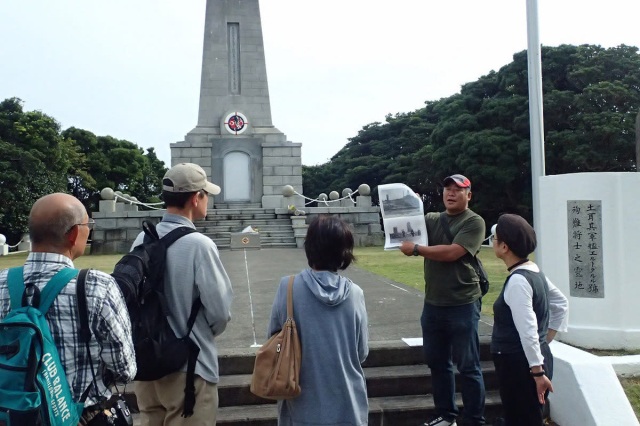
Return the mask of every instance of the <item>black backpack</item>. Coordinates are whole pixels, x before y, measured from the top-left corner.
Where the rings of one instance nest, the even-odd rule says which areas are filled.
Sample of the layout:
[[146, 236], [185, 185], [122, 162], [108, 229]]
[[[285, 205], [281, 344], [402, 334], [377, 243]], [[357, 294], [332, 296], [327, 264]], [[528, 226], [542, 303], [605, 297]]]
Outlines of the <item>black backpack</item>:
[[179, 370], [187, 363], [187, 384], [185, 388], [185, 400], [183, 418], [192, 415], [195, 402], [194, 374], [197, 357], [200, 349], [189, 336], [202, 303], [199, 298], [194, 301], [188, 321], [186, 335], [178, 338], [168, 322], [170, 314], [164, 290], [164, 282], [167, 248], [181, 237], [196, 231], [192, 228], [183, 226], [175, 229], [160, 239], [153, 223], [143, 220], [144, 242], [122, 257], [115, 266], [112, 275], [117, 282], [124, 296], [131, 319], [133, 341], [136, 355], [137, 369], [135, 380], [142, 381], [156, 380]]

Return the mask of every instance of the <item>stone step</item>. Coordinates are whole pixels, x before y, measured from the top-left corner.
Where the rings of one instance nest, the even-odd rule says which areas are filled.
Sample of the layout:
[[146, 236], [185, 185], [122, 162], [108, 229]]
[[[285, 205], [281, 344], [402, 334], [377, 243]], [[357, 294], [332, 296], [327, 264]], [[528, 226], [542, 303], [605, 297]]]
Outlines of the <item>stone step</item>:
[[237, 208], [233, 208], [225, 209], [208, 209], [207, 212], [208, 215], [220, 215], [231, 214], [252, 213], [263, 213], [276, 214], [276, 209], [268, 209], [256, 207], [241, 208]]
[[229, 202], [224, 203], [218, 203], [214, 205], [214, 210], [240, 209], [260, 209], [262, 208], [260, 203], [247, 203], [241, 202], [237, 203]]
[[[432, 395], [408, 395], [410, 396], [369, 397], [369, 411], [368, 426], [388, 426], [419, 425], [435, 414]], [[220, 407], [218, 413], [217, 426], [237, 426], [241, 425], [260, 426], [277, 426], [277, 407], [274, 403], [242, 406]], [[485, 416], [489, 424], [493, 422], [501, 410], [501, 404], [499, 395], [497, 391], [488, 391], [486, 395], [485, 408]], [[460, 393], [456, 397], [457, 405], [462, 407], [462, 399]]]
[[[211, 233], [224, 232], [237, 233], [244, 229], [237, 226], [230, 225], [224, 224], [219, 224], [217, 225], [208, 226], [202, 227], [198, 226], [198, 231], [202, 233]], [[274, 225], [261, 225], [258, 227], [254, 226], [254, 230], [257, 230], [261, 235], [266, 233], [273, 232], [288, 232], [293, 233], [292, 229], [291, 224], [285, 225], [276, 224]]]
[[[364, 369], [369, 397], [379, 397], [428, 394], [432, 392], [431, 372], [425, 364], [417, 364], [415, 365], [400, 365], [380, 367], [370, 367]], [[248, 405], [269, 404], [274, 402], [256, 396], [250, 392], [251, 374], [222, 375], [218, 384], [219, 400], [219, 406], [224, 407], [236, 405]], [[487, 389], [497, 388], [497, 380], [493, 363], [485, 360], [482, 364], [483, 375]], [[456, 375], [456, 387], [461, 386], [459, 375]]]
[[225, 213], [221, 213], [216, 215], [207, 214], [207, 221], [233, 220], [262, 220], [277, 219], [276, 215], [272, 213], [258, 212], [239, 212], [233, 213], [225, 210]]
[[[393, 366], [402, 365], [416, 365], [424, 363], [422, 346], [409, 346], [398, 339], [397, 341], [373, 341], [369, 342], [369, 354], [363, 365], [364, 368]], [[220, 376], [242, 374], [251, 374], [254, 366], [256, 349], [252, 348], [221, 348], [218, 355], [219, 369]], [[480, 336], [480, 355], [482, 361], [492, 361], [492, 357], [490, 351], [490, 336]]]
[[210, 219], [197, 221], [195, 223], [197, 227], [203, 227], [215, 225], [221, 223], [225, 223], [230, 222], [237, 223], [241, 225], [243, 224], [257, 226], [272, 225], [291, 225], [291, 220], [287, 218], [258, 219], [240, 220], [229, 220], [217, 218]]

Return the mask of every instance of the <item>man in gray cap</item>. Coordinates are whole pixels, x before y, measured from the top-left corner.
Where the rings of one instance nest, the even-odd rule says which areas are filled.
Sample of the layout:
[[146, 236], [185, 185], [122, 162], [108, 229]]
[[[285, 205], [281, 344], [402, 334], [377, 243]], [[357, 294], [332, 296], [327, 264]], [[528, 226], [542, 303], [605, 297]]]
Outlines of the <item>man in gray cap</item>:
[[[193, 416], [182, 417], [187, 365], [181, 370], [154, 381], [135, 381], [135, 391], [143, 425], [215, 425], [218, 405], [218, 360], [214, 337], [223, 332], [231, 316], [230, 309], [233, 293], [229, 278], [220, 260], [216, 245], [211, 239], [197, 232], [192, 232], [180, 238], [168, 248], [166, 257], [165, 292], [171, 315], [169, 319], [171, 327], [177, 336], [184, 336], [187, 332], [187, 323], [194, 300], [199, 297], [202, 303], [194, 324], [191, 337], [200, 349], [195, 369], [195, 394], [196, 398]], [[191, 163], [181, 163], [168, 170], [162, 181], [162, 195], [167, 210], [157, 228], [160, 238], [179, 227], [195, 228], [193, 221], [203, 219], [207, 215], [208, 197], [222, 192], [220, 187], [208, 181], [205, 171], [198, 165]], [[141, 233], [133, 244], [133, 248], [143, 242], [145, 233]]]
[[[436, 417], [424, 424], [428, 426], [455, 426], [459, 412], [456, 403], [453, 362], [462, 376], [461, 387], [464, 410], [463, 425], [484, 425], [485, 389], [480, 365], [478, 327], [481, 308], [479, 278], [471, 262], [472, 257], [477, 253], [484, 239], [485, 223], [481, 217], [467, 207], [471, 198], [471, 181], [463, 175], [455, 174], [444, 179], [443, 201], [446, 209], [441, 213], [428, 213], [425, 217], [429, 245], [425, 246], [406, 241], [399, 247], [405, 255], [423, 256], [424, 260], [425, 298], [421, 320], [425, 361], [431, 370]], [[448, 226], [452, 239], [447, 234], [444, 225]]]

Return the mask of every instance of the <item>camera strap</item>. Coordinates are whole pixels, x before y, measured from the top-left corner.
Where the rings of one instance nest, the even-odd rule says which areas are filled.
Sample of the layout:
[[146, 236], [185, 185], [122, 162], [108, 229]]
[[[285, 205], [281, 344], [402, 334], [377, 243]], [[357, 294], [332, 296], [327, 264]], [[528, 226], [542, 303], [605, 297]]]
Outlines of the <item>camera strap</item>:
[[[91, 332], [89, 323], [86, 290], [86, 277], [89, 270], [87, 269], [82, 269], [78, 275], [76, 283], [76, 293], [79, 316], [79, 336], [81, 341], [84, 341], [85, 344], [90, 367], [93, 380], [92, 381], [97, 399], [100, 394], [98, 388], [89, 344], [91, 336]], [[84, 402], [87, 398], [91, 388], [90, 385], [83, 393], [79, 402]]]

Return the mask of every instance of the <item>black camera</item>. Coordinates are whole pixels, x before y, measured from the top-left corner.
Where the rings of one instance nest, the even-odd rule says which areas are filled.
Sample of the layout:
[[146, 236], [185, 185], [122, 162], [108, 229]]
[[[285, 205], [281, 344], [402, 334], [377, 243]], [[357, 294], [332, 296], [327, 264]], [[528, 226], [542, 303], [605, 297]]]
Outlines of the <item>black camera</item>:
[[114, 399], [112, 399], [104, 404], [105, 408], [96, 415], [88, 424], [90, 426], [133, 426], [133, 418], [129, 409], [125, 401], [120, 394]]
[[114, 424], [116, 426], [133, 426], [133, 418], [125, 400], [119, 394], [118, 397], [115, 401], [115, 403], [111, 406], [110, 411], [112, 414], [115, 421]]

